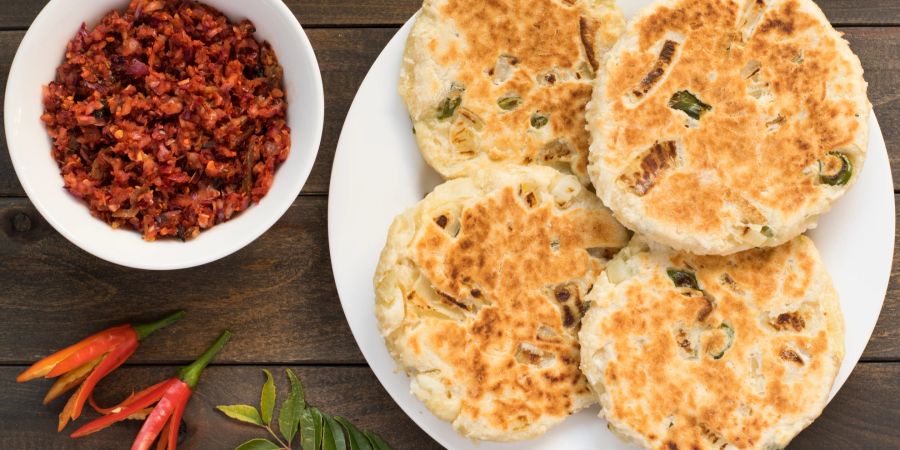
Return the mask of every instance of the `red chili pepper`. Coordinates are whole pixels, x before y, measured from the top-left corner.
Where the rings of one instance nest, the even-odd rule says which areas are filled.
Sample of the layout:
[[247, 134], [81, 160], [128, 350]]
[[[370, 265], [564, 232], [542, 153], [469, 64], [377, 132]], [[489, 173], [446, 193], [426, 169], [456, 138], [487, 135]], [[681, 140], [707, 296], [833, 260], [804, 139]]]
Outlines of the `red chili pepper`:
[[177, 379], [169, 379], [160, 385], [155, 389], [138, 398], [135, 398], [129, 405], [125, 406], [118, 405], [110, 409], [118, 410], [118, 412], [101, 417], [84, 425], [73, 433], [71, 437], [75, 438], [85, 436], [101, 430], [117, 422], [125, 419], [132, 414], [157, 402], [165, 393], [170, 384]]
[[133, 403], [136, 399], [141, 398], [162, 385], [168, 381], [168, 380], [156, 384], [136, 393], [133, 393], [118, 405], [108, 408], [101, 408], [95, 403], [93, 397], [89, 398], [89, 402], [95, 411], [101, 414], [106, 415], [118, 412], [118, 410]]
[[132, 450], [148, 450], [155, 440], [159, 439], [158, 449], [176, 450], [178, 432], [184, 410], [203, 371], [212, 359], [230, 339], [231, 333], [224, 330], [217, 340], [192, 364], [183, 368], [177, 376], [150, 387], [130, 396], [120, 404], [110, 408], [94, 408], [101, 412], [107, 411], [111, 413], [86, 424], [74, 432], [70, 437], [79, 438], [101, 430], [127, 418], [149, 406], [156, 403], [143, 425], [132, 446]]
[[69, 390], [79, 387], [74, 394], [70, 397], [59, 417], [58, 430], [61, 431], [69, 421], [79, 417], [87, 400], [98, 382], [126, 361], [139, 346], [139, 342], [157, 330], [176, 322], [184, 316], [184, 311], [179, 311], [158, 321], [144, 324], [126, 324], [113, 327], [93, 335], [71, 346], [57, 352], [41, 360], [34, 364], [17, 377], [18, 383], [41, 377], [50, 378], [60, 377], [51, 387], [43, 401], [47, 404]]
[[[167, 390], [143, 425], [132, 446], [132, 450], [148, 450], [158, 437], [164, 440], [169, 440], [167, 447], [171, 450], [175, 449], [174, 444], [178, 444], [170, 441], [170, 436], [160, 436], [162, 430], [166, 425], [168, 420], [176, 415], [181, 416], [192, 394], [191, 388], [183, 380], [173, 379], [173, 383], [169, 386]], [[177, 424], [173, 422], [169, 423], [170, 431], [174, 429], [176, 439], [178, 429], [180, 425], [180, 420]]]

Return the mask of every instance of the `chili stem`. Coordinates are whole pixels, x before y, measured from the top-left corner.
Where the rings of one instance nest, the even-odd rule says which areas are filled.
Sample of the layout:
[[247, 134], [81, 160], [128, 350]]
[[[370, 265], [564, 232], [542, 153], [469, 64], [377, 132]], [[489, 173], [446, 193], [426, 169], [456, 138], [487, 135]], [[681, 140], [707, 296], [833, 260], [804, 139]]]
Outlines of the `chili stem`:
[[171, 324], [178, 321], [185, 315], [185, 311], [180, 310], [158, 321], [138, 324], [133, 324], [132, 326], [137, 333], [139, 340], [142, 340], [154, 332]]
[[227, 330], [224, 330], [214, 343], [193, 363], [181, 369], [179, 373], [179, 378], [187, 384], [191, 389], [195, 388], [203, 371], [217, 353], [221, 350], [231, 337], [231, 333]]

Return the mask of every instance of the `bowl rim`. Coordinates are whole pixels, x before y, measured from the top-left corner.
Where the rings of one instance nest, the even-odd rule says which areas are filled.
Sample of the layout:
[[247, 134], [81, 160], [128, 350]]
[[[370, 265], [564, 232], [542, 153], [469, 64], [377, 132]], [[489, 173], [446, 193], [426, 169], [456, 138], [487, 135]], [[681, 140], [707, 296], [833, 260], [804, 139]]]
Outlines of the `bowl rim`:
[[[155, 259], [151, 258], [140, 259], [132, 257], [125, 249], [106, 249], [97, 237], [87, 238], [67, 225], [76, 222], [55, 211], [47, 204], [50, 200], [39, 194], [25, 174], [30, 171], [17, 148], [21, 145], [18, 135], [10, 131], [14, 126], [14, 103], [9, 100], [19, 97], [12, 91], [21, 84], [20, 78], [28, 76], [24, 52], [39, 45], [39, 39], [50, 31], [51, 18], [63, 11], [71, 11], [71, 5], [65, 0], [50, 0], [41, 10], [29, 27], [17, 49], [8, 74], [4, 100], [4, 126], [8, 152], [16, 175], [28, 198], [46, 222], [70, 242], [91, 255], [115, 264], [136, 269], [155, 270], [175, 270], [203, 265], [225, 257], [241, 249], [257, 239], [276, 223], [298, 198], [313, 168], [320, 148], [324, 125], [324, 91], [318, 59], [306, 33], [294, 13], [281, 0], [266, 0], [289, 25], [293, 33], [284, 39], [290, 41], [301, 61], [310, 65], [307, 69], [313, 85], [305, 93], [310, 97], [304, 101], [304, 108], [309, 109], [312, 123], [307, 123], [302, 129], [304, 134], [309, 135], [310, 148], [302, 148], [303, 153], [308, 153], [308, 161], [299, 168], [299, 173], [293, 173], [295, 180], [282, 198], [275, 198], [271, 192], [262, 200], [275, 201], [273, 214], [252, 216], [254, 221], [249, 231], [218, 236], [219, 242], [209, 251], [201, 253], [189, 251], [196, 240], [177, 243], [184, 251], [179, 252], [180, 258]], [[297, 141], [294, 137], [298, 127], [294, 127], [288, 117], [292, 132], [291, 151], [287, 160], [277, 169], [276, 175], [297, 151]], [[221, 226], [242, 219], [260, 205], [256, 204], [229, 221], [216, 225]], [[127, 233], [137, 233], [139, 240], [137, 246], [158, 244], [142, 240], [138, 231], [128, 229]], [[104, 223], [110, 232], [121, 232]], [[87, 211], [87, 206], [80, 198], [76, 199]], [[129, 0], [119, 0], [125, 7]], [[202, 232], [198, 239], [214, 228]], [[285, 68], [285, 79], [291, 73]], [[61, 182], [60, 189], [68, 194]], [[282, 173], [282, 178], [288, 178], [288, 173]], [[90, 220], [100, 220], [89, 214]], [[242, 1], [239, 5], [253, 5]]]

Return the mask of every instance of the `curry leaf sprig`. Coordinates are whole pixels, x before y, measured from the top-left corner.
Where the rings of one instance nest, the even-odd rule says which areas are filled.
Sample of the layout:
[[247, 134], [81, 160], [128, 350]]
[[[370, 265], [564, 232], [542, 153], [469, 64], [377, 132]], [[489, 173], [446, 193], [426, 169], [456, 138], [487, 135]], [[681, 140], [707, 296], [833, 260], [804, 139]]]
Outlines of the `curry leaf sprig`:
[[331, 416], [306, 403], [304, 390], [301, 382], [291, 369], [285, 369], [291, 386], [288, 398], [282, 403], [277, 419], [277, 425], [280, 435], [274, 431], [272, 422], [276, 400], [275, 384], [270, 371], [263, 370], [266, 377], [260, 398], [259, 408], [244, 404], [216, 406], [220, 411], [230, 418], [265, 429], [275, 441], [265, 438], [255, 438], [241, 444], [234, 450], [291, 450], [295, 436], [302, 450], [391, 450], [390, 446], [376, 434], [370, 431], [362, 431], [341, 416]]

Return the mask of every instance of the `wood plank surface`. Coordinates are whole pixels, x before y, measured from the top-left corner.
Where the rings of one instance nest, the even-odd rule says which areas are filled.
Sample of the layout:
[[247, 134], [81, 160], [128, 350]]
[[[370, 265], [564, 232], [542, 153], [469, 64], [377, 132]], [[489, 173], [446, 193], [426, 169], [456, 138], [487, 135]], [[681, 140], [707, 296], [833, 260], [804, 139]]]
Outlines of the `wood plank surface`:
[[[302, 195], [279, 222], [258, 240], [234, 255], [201, 267], [160, 274], [123, 268], [100, 260], [75, 247], [52, 229], [25, 199], [0, 199], [0, 287], [0, 317], [11, 318], [0, 329], [0, 364], [27, 363], [106, 326], [128, 320], [149, 320], [177, 307], [189, 310], [188, 319], [150, 338], [153, 343], [135, 353], [132, 362], [164, 364], [183, 361], [202, 349], [206, 330], [228, 327], [250, 336], [237, 340], [222, 353], [221, 361], [250, 364], [263, 363], [364, 362], [346, 324], [333, 281], [327, 248], [326, 197]], [[900, 275], [896, 261], [881, 317], [864, 354], [863, 360], [900, 361]]]
[[[336, 145], [346, 114], [359, 86], [369, 68], [396, 30], [391, 28], [361, 29], [337, 28], [333, 29], [313, 29], [308, 32], [318, 58], [323, 77], [326, 100], [325, 124], [321, 147], [313, 170], [304, 188], [305, 193], [327, 193]], [[897, 88], [900, 84], [900, 28], [858, 28], [842, 28], [854, 51], [858, 53], [866, 71], [865, 76], [869, 84], [869, 97], [875, 108], [888, 149], [893, 170], [900, 170], [900, 93]], [[0, 140], [0, 196], [21, 196], [25, 194], [13, 173], [4, 135]], [[5, 90], [7, 72], [16, 48], [23, 35], [22, 31], [0, 32], [0, 102]], [[895, 183], [895, 189], [900, 189], [900, 178]]]
[[[900, 449], [900, 428], [891, 425], [900, 422], [900, 363], [871, 363], [859, 366], [819, 419], [792, 442], [789, 450], [851, 449]], [[389, 397], [367, 367], [306, 367], [293, 367], [304, 382], [309, 402], [327, 412], [347, 417], [359, 426], [375, 430], [397, 449], [429, 450], [441, 448], [409, 419]], [[0, 404], [0, 444], [3, 448], [25, 450], [76, 449], [109, 450], [125, 448], [140, 428], [137, 422], [123, 423], [88, 437], [74, 441], [53, 432], [62, 400], [43, 408], [40, 401], [50, 383], [42, 382], [15, 384], [11, 381], [21, 368], [4, 366], [0, 371], [0, 390], [8, 393]], [[207, 370], [185, 414], [183, 440], [179, 449], [229, 449], [249, 439], [262, 436], [264, 432], [226, 419], [214, 409], [215, 405], [240, 403], [257, 404], [263, 379], [260, 367], [228, 366], [212, 366]], [[176, 369], [172, 367], [125, 367], [112, 374], [98, 388], [97, 402], [106, 405], [121, 400], [133, 390], [150, 385], [171, 375]], [[275, 377], [280, 399], [284, 399], [286, 383], [281, 367], [268, 367]], [[70, 425], [69, 433], [76, 428]]]
[[[337, 25], [350, 26], [399, 25], [406, 21], [421, 5], [421, 0], [285, 0], [304, 27], [329, 26]], [[817, 2], [832, 23], [839, 24], [900, 24], [900, 3], [895, 0], [818, 0]], [[43, 0], [4, 0], [4, 8], [0, 10], [0, 29], [24, 28], [28, 26], [47, 1]]]
[[24, 199], [0, 199], [0, 319], [0, 363], [27, 363], [105, 327], [121, 322], [150, 320], [176, 309], [187, 309], [189, 317], [149, 338], [130, 361], [137, 363], [182, 363], [200, 353], [206, 344], [206, 334], [228, 327], [238, 335], [220, 356], [221, 361], [245, 363], [360, 363], [364, 362], [346, 324], [333, 280], [328, 254], [325, 198], [301, 196], [278, 223], [250, 246], [222, 260], [196, 268], [161, 273], [127, 269], [101, 260], [75, 247], [52, 229]]
[[[9, 71], [17, 48], [25, 33], [20, 31], [10, 32], [0, 31], [0, 104], [5, 104], [5, 93]], [[11, 162], [8, 150], [5, 129], [4, 133], [0, 134], [0, 196], [15, 195], [23, 195], [24, 192], [15, 175]], [[0, 108], [0, 119], [4, 117], [4, 108]], [[2, 119], [0, 123], [4, 123]]]

